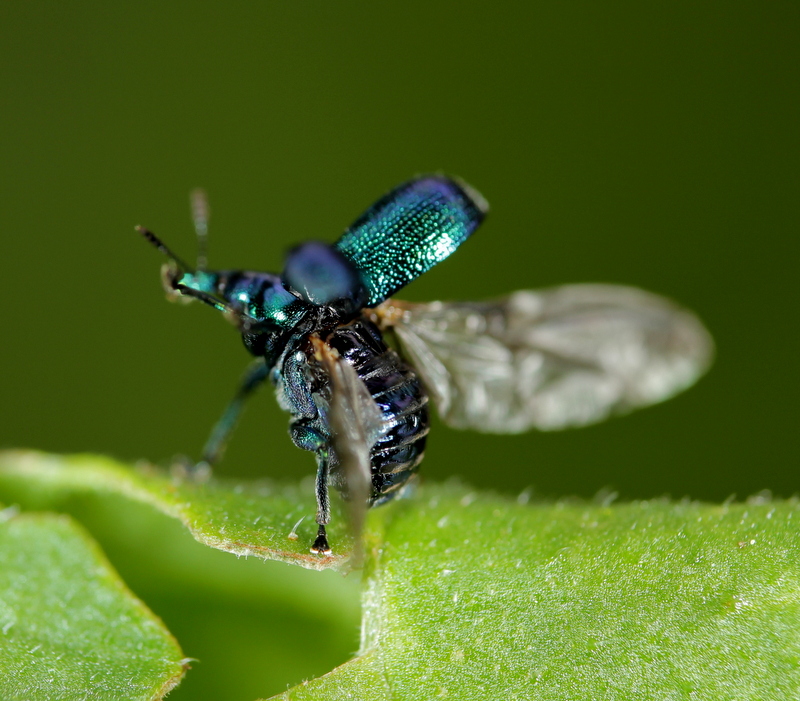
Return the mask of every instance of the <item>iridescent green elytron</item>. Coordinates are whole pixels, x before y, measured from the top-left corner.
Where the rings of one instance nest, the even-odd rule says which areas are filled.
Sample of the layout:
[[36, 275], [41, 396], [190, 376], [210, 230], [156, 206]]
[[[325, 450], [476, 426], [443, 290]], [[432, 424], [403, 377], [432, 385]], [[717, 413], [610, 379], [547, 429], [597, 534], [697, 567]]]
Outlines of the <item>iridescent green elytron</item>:
[[425, 179], [390, 192], [363, 214], [347, 231], [335, 245], [362, 273], [364, 283], [369, 292], [368, 305], [375, 306], [449, 256], [474, 230], [489, 207], [478, 193], [461, 183], [462, 195], [454, 198], [453, 182], [444, 180]]

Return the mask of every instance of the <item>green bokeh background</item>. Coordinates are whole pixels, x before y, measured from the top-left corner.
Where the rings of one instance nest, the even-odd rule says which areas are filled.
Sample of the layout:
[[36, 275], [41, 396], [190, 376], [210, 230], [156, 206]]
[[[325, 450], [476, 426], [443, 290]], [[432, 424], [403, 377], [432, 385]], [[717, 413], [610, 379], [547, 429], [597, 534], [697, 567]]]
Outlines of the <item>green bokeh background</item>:
[[[508, 437], [458, 433], [434, 422], [423, 473], [435, 481], [458, 475], [474, 485], [514, 494], [529, 487], [546, 496], [583, 495], [611, 486], [627, 499], [662, 494], [716, 500], [766, 489], [784, 497], [797, 491], [798, 304], [798, 85], [800, 6], [793, 2], [360, 3], [349, 2], [107, 3], [4, 2], [0, 7], [0, 260], [2, 264], [2, 445], [61, 451], [94, 451], [165, 462], [178, 452], [196, 456], [248, 360], [234, 330], [208, 308], [165, 304], [158, 278], [160, 256], [132, 231], [135, 224], [147, 225], [187, 258], [195, 255], [187, 192], [200, 184], [211, 196], [211, 265], [279, 271], [286, 248], [308, 237], [332, 240], [380, 194], [413, 174], [439, 170], [459, 175], [483, 192], [493, 209], [485, 225], [457, 254], [403, 291], [406, 299], [483, 298], [522, 288], [592, 280], [631, 284], [673, 297], [699, 313], [718, 342], [717, 364], [696, 388], [666, 404], [583, 431]], [[313, 460], [290, 445], [284, 416], [266, 391], [252, 402], [219, 473], [297, 479], [313, 470]], [[170, 608], [149, 601], [179, 635]], [[118, 566], [124, 570], [135, 548], [119, 548]], [[316, 653], [309, 624], [308, 659]]]

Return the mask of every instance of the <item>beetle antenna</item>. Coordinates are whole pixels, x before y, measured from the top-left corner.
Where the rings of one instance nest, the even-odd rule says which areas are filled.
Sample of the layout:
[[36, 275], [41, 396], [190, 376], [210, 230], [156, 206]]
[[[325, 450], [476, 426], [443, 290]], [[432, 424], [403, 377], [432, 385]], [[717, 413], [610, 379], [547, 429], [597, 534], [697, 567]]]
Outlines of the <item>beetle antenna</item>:
[[211, 294], [188, 286], [180, 283], [176, 283], [173, 288], [182, 294], [199, 300], [223, 313], [227, 313], [234, 316], [238, 316], [237, 312], [229, 305], [219, 300]]
[[183, 271], [190, 273], [195, 273], [194, 268], [188, 265], [180, 258], [173, 253], [155, 234], [143, 227], [137, 225], [136, 229], [144, 238], [158, 249], [162, 253], [177, 264]]
[[200, 188], [195, 188], [190, 194], [191, 209], [193, 221], [198, 243], [197, 263], [196, 267], [198, 271], [205, 271], [207, 264], [208, 238], [208, 223], [210, 212], [207, 195], [204, 189]]

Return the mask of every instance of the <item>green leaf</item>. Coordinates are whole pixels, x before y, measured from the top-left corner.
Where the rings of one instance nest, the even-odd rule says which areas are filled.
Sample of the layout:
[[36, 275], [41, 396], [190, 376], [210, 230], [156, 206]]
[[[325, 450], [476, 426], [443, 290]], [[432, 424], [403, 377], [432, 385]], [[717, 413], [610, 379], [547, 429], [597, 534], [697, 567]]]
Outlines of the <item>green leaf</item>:
[[[528, 504], [454, 486], [426, 485], [414, 497], [371, 511], [366, 530], [362, 638], [360, 655], [323, 677], [305, 683], [274, 698], [295, 701], [330, 699], [548, 699], [737, 699], [780, 700], [800, 697], [800, 507], [797, 501], [774, 502], [759, 497], [745, 504], [712, 505], [661, 500], [612, 505], [575, 502]], [[309, 561], [305, 549], [313, 534], [308, 531], [294, 550], [287, 536], [295, 519], [305, 512], [313, 513], [313, 491], [211, 482], [198, 483], [185, 476], [167, 476], [149, 469], [134, 472], [108, 460], [94, 457], [59, 458], [32, 454], [0, 455], [0, 494], [15, 492], [26, 505], [37, 496], [51, 502], [66, 489], [121, 494], [149, 503], [184, 522], [201, 541], [230, 551], [292, 561], [307, 567], [344, 566], [344, 554], [332, 562]]]
[[0, 514], [0, 697], [5, 701], [146, 700], [162, 698], [183, 676], [185, 664], [180, 648], [158, 618], [127, 589], [85, 531], [68, 517], [36, 514], [16, 515], [14, 509], [7, 509]]
[[[181, 521], [198, 541], [208, 546], [236, 554], [294, 563], [311, 569], [344, 568], [353, 545], [344, 518], [337, 510], [328, 531], [335, 554], [325, 557], [310, 554], [309, 550], [316, 530], [313, 485], [278, 486], [267, 480], [245, 483], [219, 480], [184, 469], [173, 469], [170, 474], [144, 462], [133, 469], [103, 456], [91, 455], [60, 456], [30, 451], [9, 451], [0, 453], [0, 482], [6, 502], [10, 495], [26, 504], [35, 503], [49, 506], [66, 493], [85, 492], [117, 494], [149, 504], [166, 514]], [[304, 519], [296, 530], [299, 519]]]
[[109, 495], [75, 494], [57, 505], [89, 530], [124, 581], [163, 621], [182, 646], [185, 656], [198, 660], [167, 701], [250, 701], [282, 691], [306, 679], [318, 677], [349, 659], [358, 648], [360, 623], [360, 579], [358, 572], [346, 577], [334, 570], [317, 571], [253, 557], [238, 557], [197, 543], [182, 524], [143, 503]]
[[526, 505], [453, 487], [425, 487], [417, 499], [381, 516], [383, 533], [371, 536], [371, 559], [364, 599], [364, 633], [361, 656], [323, 677], [287, 691], [275, 699], [304, 701], [352, 698], [360, 701], [420, 699], [683, 699], [717, 701], [721, 699], [783, 700], [800, 696], [800, 510], [796, 501], [722, 505], [649, 501], [611, 506], [570, 503]]

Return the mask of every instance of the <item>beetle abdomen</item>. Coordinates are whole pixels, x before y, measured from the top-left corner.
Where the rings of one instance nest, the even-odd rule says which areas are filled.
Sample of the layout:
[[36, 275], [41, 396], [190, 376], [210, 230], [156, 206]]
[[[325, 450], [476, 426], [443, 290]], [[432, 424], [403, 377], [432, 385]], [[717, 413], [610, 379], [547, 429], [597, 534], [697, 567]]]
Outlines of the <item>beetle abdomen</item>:
[[[377, 327], [371, 322], [364, 319], [358, 319], [334, 330], [326, 340], [353, 367], [375, 401], [382, 414], [385, 427], [384, 433], [371, 449], [372, 491], [370, 501], [372, 505], [384, 503], [393, 497], [415, 472], [422, 459], [429, 426], [427, 397], [415, 373], [394, 350], [386, 345]], [[337, 466], [332, 466], [331, 481], [334, 485], [340, 485], [341, 475], [337, 474]]]

